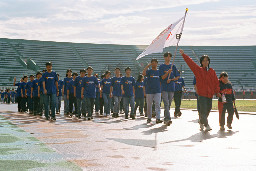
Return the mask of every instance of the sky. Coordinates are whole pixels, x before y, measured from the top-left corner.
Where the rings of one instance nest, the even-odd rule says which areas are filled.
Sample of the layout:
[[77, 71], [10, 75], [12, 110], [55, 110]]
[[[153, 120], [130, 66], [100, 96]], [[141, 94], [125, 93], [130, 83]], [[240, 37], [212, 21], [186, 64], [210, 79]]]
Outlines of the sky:
[[110, 44], [143, 45], [149, 45], [156, 36], [169, 25], [176, 21], [184, 15], [186, 7], [189, 9], [186, 19], [185, 25], [180, 45], [187, 46], [229, 46], [256, 45], [256, 0], [140, 0], [44, 0], [0, 0], [0, 38], [21, 39], [49, 41], [85, 43]]

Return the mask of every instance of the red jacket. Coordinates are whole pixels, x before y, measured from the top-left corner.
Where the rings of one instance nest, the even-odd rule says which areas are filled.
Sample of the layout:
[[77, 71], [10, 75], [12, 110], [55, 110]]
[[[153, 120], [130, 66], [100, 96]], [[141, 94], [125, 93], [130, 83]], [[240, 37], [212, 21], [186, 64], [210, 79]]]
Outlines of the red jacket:
[[211, 67], [207, 72], [206, 68], [201, 67], [196, 64], [190, 57], [185, 54], [182, 55], [185, 61], [190, 68], [194, 74], [196, 78], [196, 82], [197, 90], [198, 95], [201, 96], [209, 98], [212, 98], [214, 94], [220, 93], [219, 92], [220, 90], [219, 85], [219, 81], [217, 77], [216, 73]]

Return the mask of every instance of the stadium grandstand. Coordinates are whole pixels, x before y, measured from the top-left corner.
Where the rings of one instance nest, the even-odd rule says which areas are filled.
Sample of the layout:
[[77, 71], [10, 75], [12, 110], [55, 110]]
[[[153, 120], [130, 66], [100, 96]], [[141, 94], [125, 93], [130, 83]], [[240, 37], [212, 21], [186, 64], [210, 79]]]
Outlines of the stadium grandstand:
[[[152, 58], [157, 58], [160, 64], [164, 62], [163, 53], [158, 53], [146, 56], [138, 61], [135, 60], [137, 57], [147, 46], [127, 45], [101, 44], [77, 43], [56, 42], [28, 40], [12, 39], [0, 38], [0, 59], [1, 63], [0, 74], [0, 86], [12, 86], [14, 77], [20, 78], [24, 75], [36, 74], [34, 73], [45, 68], [45, 63], [49, 61], [53, 62], [53, 69], [60, 74], [61, 78], [64, 78], [66, 69], [70, 68], [75, 72], [79, 72], [79, 70], [88, 66], [92, 66], [94, 69], [94, 73], [102, 74], [104, 71], [108, 70], [113, 71], [115, 67], [120, 67], [122, 71], [128, 66], [132, 68], [135, 78], [140, 73], [150, 60]], [[256, 86], [256, 46], [182, 46], [181, 48], [195, 61], [199, 62], [199, 58], [204, 54], [210, 55], [211, 61], [211, 67], [215, 69], [218, 76], [223, 71], [229, 72], [228, 73], [235, 90], [255, 90]], [[185, 63], [181, 55], [177, 52], [175, 63], [178, 69], [182, 71], [182, 78], [183, 76], [188, 89], [193, 90], [193, 79], [194, 75]], [[175, 47], [165, 48], [164, 52], [169, 51], [174, 55]]]

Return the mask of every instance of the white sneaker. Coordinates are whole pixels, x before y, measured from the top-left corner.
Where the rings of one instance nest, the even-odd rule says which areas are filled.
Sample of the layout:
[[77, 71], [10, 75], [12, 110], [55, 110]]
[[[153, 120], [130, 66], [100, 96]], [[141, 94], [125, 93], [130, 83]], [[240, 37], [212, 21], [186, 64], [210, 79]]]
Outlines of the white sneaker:
[[200, 123], [200, 131], [203, 131], [204, 129], [204, 125]]
[[72, 120], [76, 120], [77, 118], [74, 114], [72, 117]]
[[212, 129], [209, 125], [207, 126], [206, 127], [205, 131], [211, 131]]

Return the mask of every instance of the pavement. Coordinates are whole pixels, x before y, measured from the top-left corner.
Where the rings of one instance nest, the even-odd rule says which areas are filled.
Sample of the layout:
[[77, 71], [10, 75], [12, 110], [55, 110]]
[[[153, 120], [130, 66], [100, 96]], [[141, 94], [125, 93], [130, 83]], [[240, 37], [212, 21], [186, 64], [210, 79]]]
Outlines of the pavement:
[[[153, 124], [146, 124], [146, 118], [138, 116], [135, 120], [125, 120], [123, 115], [118, 118], [103, 117], [97, 116], [91, 121], [74, 121], [70, 118], [64, 117], [62, 112], [57, 117], [57, 122], [52, 122], [46, 121], [44, 117], [34, 116], [24, 113], [18, 113], [16, 104], [7, 105], [5, 104], [0, 104], [0, 171], [13, 170], [65, 170], [151, 170], [155, 171], [174, 170], [226, 170], [256, 170], [256, 125], [256, 116], [245, 112], [240, 115], [240, 121], [234, 117], [232, 130], [219, 131], [218, 120], [218, 112], [214, 111], [210, 113], [209, 122], [213, 130], [209, 132], [201, 132], [199, 128], [197, 111], [191, 110], [182, 110], [182, 116], [176, 119], [172, 118], [173, 124], [168, 127], [163, 124], [155, 124], [155, 119], [153, 119]], [[171, 113], [173, 117], [173, 111], [171, 108]], [[163, 116], [163, 109], [160, 114]]]

